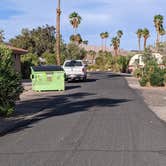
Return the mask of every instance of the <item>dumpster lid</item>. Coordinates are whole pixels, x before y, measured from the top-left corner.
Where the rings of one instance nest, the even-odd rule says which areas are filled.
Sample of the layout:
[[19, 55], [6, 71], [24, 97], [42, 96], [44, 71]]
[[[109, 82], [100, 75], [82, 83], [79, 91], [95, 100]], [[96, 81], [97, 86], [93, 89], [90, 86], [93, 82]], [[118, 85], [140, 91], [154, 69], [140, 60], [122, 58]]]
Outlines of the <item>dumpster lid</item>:
[[63, 68], [60, 66], [50, 65], [46, 65], [48, 66], [34, 66], [31, 68], [35, 71], [63, 71]]

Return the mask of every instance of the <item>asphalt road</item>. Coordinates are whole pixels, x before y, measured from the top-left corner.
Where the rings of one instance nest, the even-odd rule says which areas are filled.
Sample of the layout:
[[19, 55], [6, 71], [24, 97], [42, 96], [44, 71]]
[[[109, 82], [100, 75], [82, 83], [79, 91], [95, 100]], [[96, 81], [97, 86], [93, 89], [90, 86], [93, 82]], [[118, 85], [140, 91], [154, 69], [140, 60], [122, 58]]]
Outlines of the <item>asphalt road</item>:
[[142, 98], [133, 90], [129, 88], [123, 76], [107, 73], [96, 73], [90, 75], [90, 80], [84, 83], [76, 82], [67, 84], [67, 90], [63, 95], [55, 97], [46, 113], [36, 119], [25, 126], [16, 130], [5, 136], [0, 138], [0, 166], [166, 166], [166, 127], [165, 123], [159, 120], [147, 107], [144, 103]]

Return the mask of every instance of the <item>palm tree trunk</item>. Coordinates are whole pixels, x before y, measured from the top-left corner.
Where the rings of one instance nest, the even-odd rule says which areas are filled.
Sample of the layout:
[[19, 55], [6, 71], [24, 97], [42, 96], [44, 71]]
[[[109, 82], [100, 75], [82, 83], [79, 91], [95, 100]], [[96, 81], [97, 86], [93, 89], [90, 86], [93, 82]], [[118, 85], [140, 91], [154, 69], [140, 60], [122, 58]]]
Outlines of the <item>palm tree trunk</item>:
[[144, 51], [146, 48], [146, 44], [147, 40], [148, 39], [144, 38]]
[[103, 46], [104, 48], [103, 44], [104, 46], [103, 42], [104, 44], [103, 38], [101, 41], [102, 45], [101, 43], [102, 50], [103, 52]]
[[118, 56], [118, 49], [116, 48], [114, 49], [115, 53], [115, 56]]
[[118, 51], [120, 55], [120, 40], [119, 38], [119, 42]]
[[56, 59], [57, 65], [60, 65], [61, 64], [60, 57], [60, 16], [61, 12], [60, 7], [60, 0], [58, 0], [57, 11], [57, 12], [56, 16], [57, 14], [56, 18], [57, 16], [56, 21]]
[[105, 37], [105, 50], [103, 51], [107, 51], [106, 50], [107, 39]]
[[139, 51], [141, 51], [141, 38], [138, 38], [138, 43]]
[[157, 35], [156, 46], [156, 51], [160, 50], [159, 49], [160, 38], [160, 34], [158, 29], [157, 31]]
[[76, 35], [77, 29], [78, 28], [74, 28], [74, 35]]

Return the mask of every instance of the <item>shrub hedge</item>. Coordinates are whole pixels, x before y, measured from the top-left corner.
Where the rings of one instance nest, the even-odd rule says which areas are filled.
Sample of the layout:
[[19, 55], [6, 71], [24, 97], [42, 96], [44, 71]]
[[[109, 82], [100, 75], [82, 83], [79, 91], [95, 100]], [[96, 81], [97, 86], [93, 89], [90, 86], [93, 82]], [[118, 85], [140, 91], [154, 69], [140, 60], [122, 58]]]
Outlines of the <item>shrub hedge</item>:
[[6, 46], [2, 45], [0, 45], [0, 115], [3, 116], [7, 116], [11, 115], [14, 111], [15, 107], [15, 102], [19, 97], [20, 93], [24, 90], [23, 89], [21, 85], [21, 78], [19, 74], [15, 71], [12, 57], [12, 53]]

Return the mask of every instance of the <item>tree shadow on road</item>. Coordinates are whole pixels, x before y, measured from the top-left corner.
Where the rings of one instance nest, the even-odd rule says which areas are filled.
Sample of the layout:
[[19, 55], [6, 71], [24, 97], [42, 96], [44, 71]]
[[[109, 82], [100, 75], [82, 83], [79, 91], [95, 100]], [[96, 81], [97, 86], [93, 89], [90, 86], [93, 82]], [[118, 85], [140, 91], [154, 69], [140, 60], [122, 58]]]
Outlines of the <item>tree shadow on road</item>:
[[[126, 102], [130, 102], [130, 100], [126, 99], [121, 99], [101, 98], [95, 95], [97, 94], [85, 93], [72, 93], [74, 94], [69, 94], [57, 96], [55, 96], [52, 98], [44, 98], [26, 102], [21, 103], [18, 107], [20, 107], [20, 111], [18, 111], [18, 116], [20, 115], [25, 117], [24, 119], [20, 120], [14, 120], [8, 123], [13, 123], [13, 127], [9, 129], [6, 133], [1, 133], [1, 136], [6, 134], [9, 133], [14, 133], [24, 129], [33, 127], [32, 125], [42, 120], [55, 117], [56, 116], [61, 116], [74, 114], [79, 112], [92, 111], [104, 111], [105, 106], [106, 107], [115, 107], [121, 105], [121, 104]], [[34, 116], [31, 118], [25, 118], [29, 116]], [[41, 108], [42, 103], [43, 107]], [[23, 110], [26, 108], [26, 111]], [[29, 105], [29, 109], [28, 111], [28, 107]]]
[[71, 80], [67, 82], [69, 83], [88, 83], [95, 82], [99, 79], [89, 78], [88, 79], [83, 81], [84, 80]]
[[79, 86], [75, 86], [69, 85], [71, 86], [67, 85], [66, 84], [65, 90], [70, 90], [80, 88], [82, 87], [78, 85]]
[[111, 73], [113, 74], [108, 74], [107, 77], [110, 78], [115, 78], [118, 77], [116, 78], [120, 77], [118, 78], [123, 77], [132, 77], [132, 75], [131, 74], [123, 73], [117, 74]]

